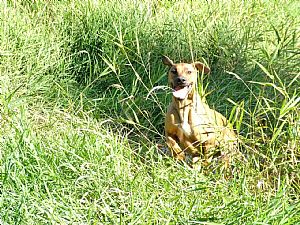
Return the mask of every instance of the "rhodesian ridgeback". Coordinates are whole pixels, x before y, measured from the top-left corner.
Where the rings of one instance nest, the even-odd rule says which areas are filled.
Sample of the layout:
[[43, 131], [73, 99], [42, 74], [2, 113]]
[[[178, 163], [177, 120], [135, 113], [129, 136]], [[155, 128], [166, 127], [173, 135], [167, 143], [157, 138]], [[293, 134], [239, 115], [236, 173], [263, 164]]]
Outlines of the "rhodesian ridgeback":
[[174, 157], [179, 160], [186, 161], [191, 166], [195, 165], [198, 161], [202, 162], [206, 165], [210, 163], [213, 158], [220, 157], [225, 161], [226, 168], [230, 162], [230, 153], [236, 150], [237, 138], [235, 132], [228, 127], [227, 120], [223, 115], [209, 107], [200, 96], [197, 91], [197, 80], [198, 72], [203, 73], [209, 73], [210, 69], [200, 62], [188, 63], [180, 63], [176, 64], [164, 55], [162, 60], [165, 65], [169, 66], [168, 79], [169, 84], [173, 91], [172, 101], [168, 108], [165, 120], [165, 132], [167, 145]]

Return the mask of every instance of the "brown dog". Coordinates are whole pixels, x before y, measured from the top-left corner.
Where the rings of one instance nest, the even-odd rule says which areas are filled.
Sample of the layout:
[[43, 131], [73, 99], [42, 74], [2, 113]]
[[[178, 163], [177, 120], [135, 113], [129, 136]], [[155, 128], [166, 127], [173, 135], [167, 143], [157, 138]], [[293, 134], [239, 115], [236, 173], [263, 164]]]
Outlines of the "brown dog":
[[[231, 129], [227, 127], [227, 121], [225, 117], [205, 104], [198, 93], [196, 88], [198, 71], [206, 73], [210, 73], [210, 69], [200, 62], [196, 62], [191, 64], [183, 63], [174, 64], [168, 57], [163, 56], [163, 63], [170, 67], [168, 75], [168, 81], [170, 86], [173, 90], [172, 102], [169, 106], [166, 116], [165, 123], [165, 131], [167, 144], [176, 159], [185, 161], [190, 164], [195, 163], [202, 158], [206, 164], [210, 162], [213, 157], [220, 156], [225, 159], [225, 166], [227, 167], [230, 159], [229, 155], [236, 147], [236, 135]], [[188, 162], [190, 158], [193, 162]]]

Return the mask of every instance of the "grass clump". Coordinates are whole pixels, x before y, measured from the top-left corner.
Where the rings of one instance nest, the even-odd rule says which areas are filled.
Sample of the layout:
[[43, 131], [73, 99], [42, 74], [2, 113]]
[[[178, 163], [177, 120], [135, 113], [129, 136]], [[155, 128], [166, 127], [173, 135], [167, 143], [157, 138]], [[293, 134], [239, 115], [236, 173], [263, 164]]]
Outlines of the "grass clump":
[[[7, 224], [245, 224], [299, 224], [299, 138], [300, 126], [299, 103], [299, 43], [299, 3], [295, 1], [266, 2], [257, 0], [248, 2], [232, 1], [207, 2], [175, 1], [140, 1], [124, 0], [116, 2], [106, 1], [6, 1], [1, 5], [0, 79], [0, 223]], [[189, 61], [195, 59], [205, 61], [212, 68], [212, 75], [201, 78], [200, 93], [205, 95], [209, 104], [228, 117], [240, 135], [245, 162], [235, 162], [235, 173], [231, 179], [224, 179], [223, 173], [215, 172], [195, 171], [157, 153], [156, 144], [163, 143], [163, 123], [164, 113], [170, 100], [168, 89], [159, 88], [167, 84], [166, 71], [160, 61], [161, 54], [169, 55], [175, 61]]]

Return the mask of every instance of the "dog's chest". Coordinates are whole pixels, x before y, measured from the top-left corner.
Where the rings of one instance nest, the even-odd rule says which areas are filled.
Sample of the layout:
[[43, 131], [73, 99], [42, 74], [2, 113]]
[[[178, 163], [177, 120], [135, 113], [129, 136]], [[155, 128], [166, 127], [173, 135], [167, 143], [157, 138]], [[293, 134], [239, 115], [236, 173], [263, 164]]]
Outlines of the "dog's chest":
[[206, 112], [204, 111], [197, 112], [194, 107], [182, 112], [181, 116], [179, 112], [177, 119], [176, 118], [175, 124], [177, 127], [177, 136], [181, 139], [188, 139], [192, 141], [198, 141], [199, 137], [205, 135], [203, 134], [213, 133], [214, 131], [214, 127], [208, 116]]
[[179, 132], [184, 134], [184, 136], [189, 137], [191, 137], [193, 133], [191, 125], [185, 122], [183, 123], [182, 123], [178, 125], [178, 129], [181, 131]]
[[197, 118], [197, 116], [196, 116], [193, 108], [191, 107], [186, 107], [186, 108], [178, 112], [178, 115], [176, 123], [175, 123], [177, 127], [178, 132], [178, 136], [184, 136], [187, 138], [191, 138], [195, 135], [194, 134], [193, 120]]

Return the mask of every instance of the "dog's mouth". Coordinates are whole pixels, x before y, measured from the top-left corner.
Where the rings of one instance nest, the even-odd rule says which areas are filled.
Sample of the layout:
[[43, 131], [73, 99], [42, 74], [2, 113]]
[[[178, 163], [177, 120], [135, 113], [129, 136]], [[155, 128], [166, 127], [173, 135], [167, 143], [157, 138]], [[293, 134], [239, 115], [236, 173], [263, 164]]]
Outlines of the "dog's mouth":
[[182, 100], [186, 98], [190, 92], [190, 91], [192, 88], [192, 83], [191, 83], [187, 85], [182, 86], [184, 85], [179, 85], [175, 87], [174, 86], [173, 92], [173, 96], [178, 99]]

